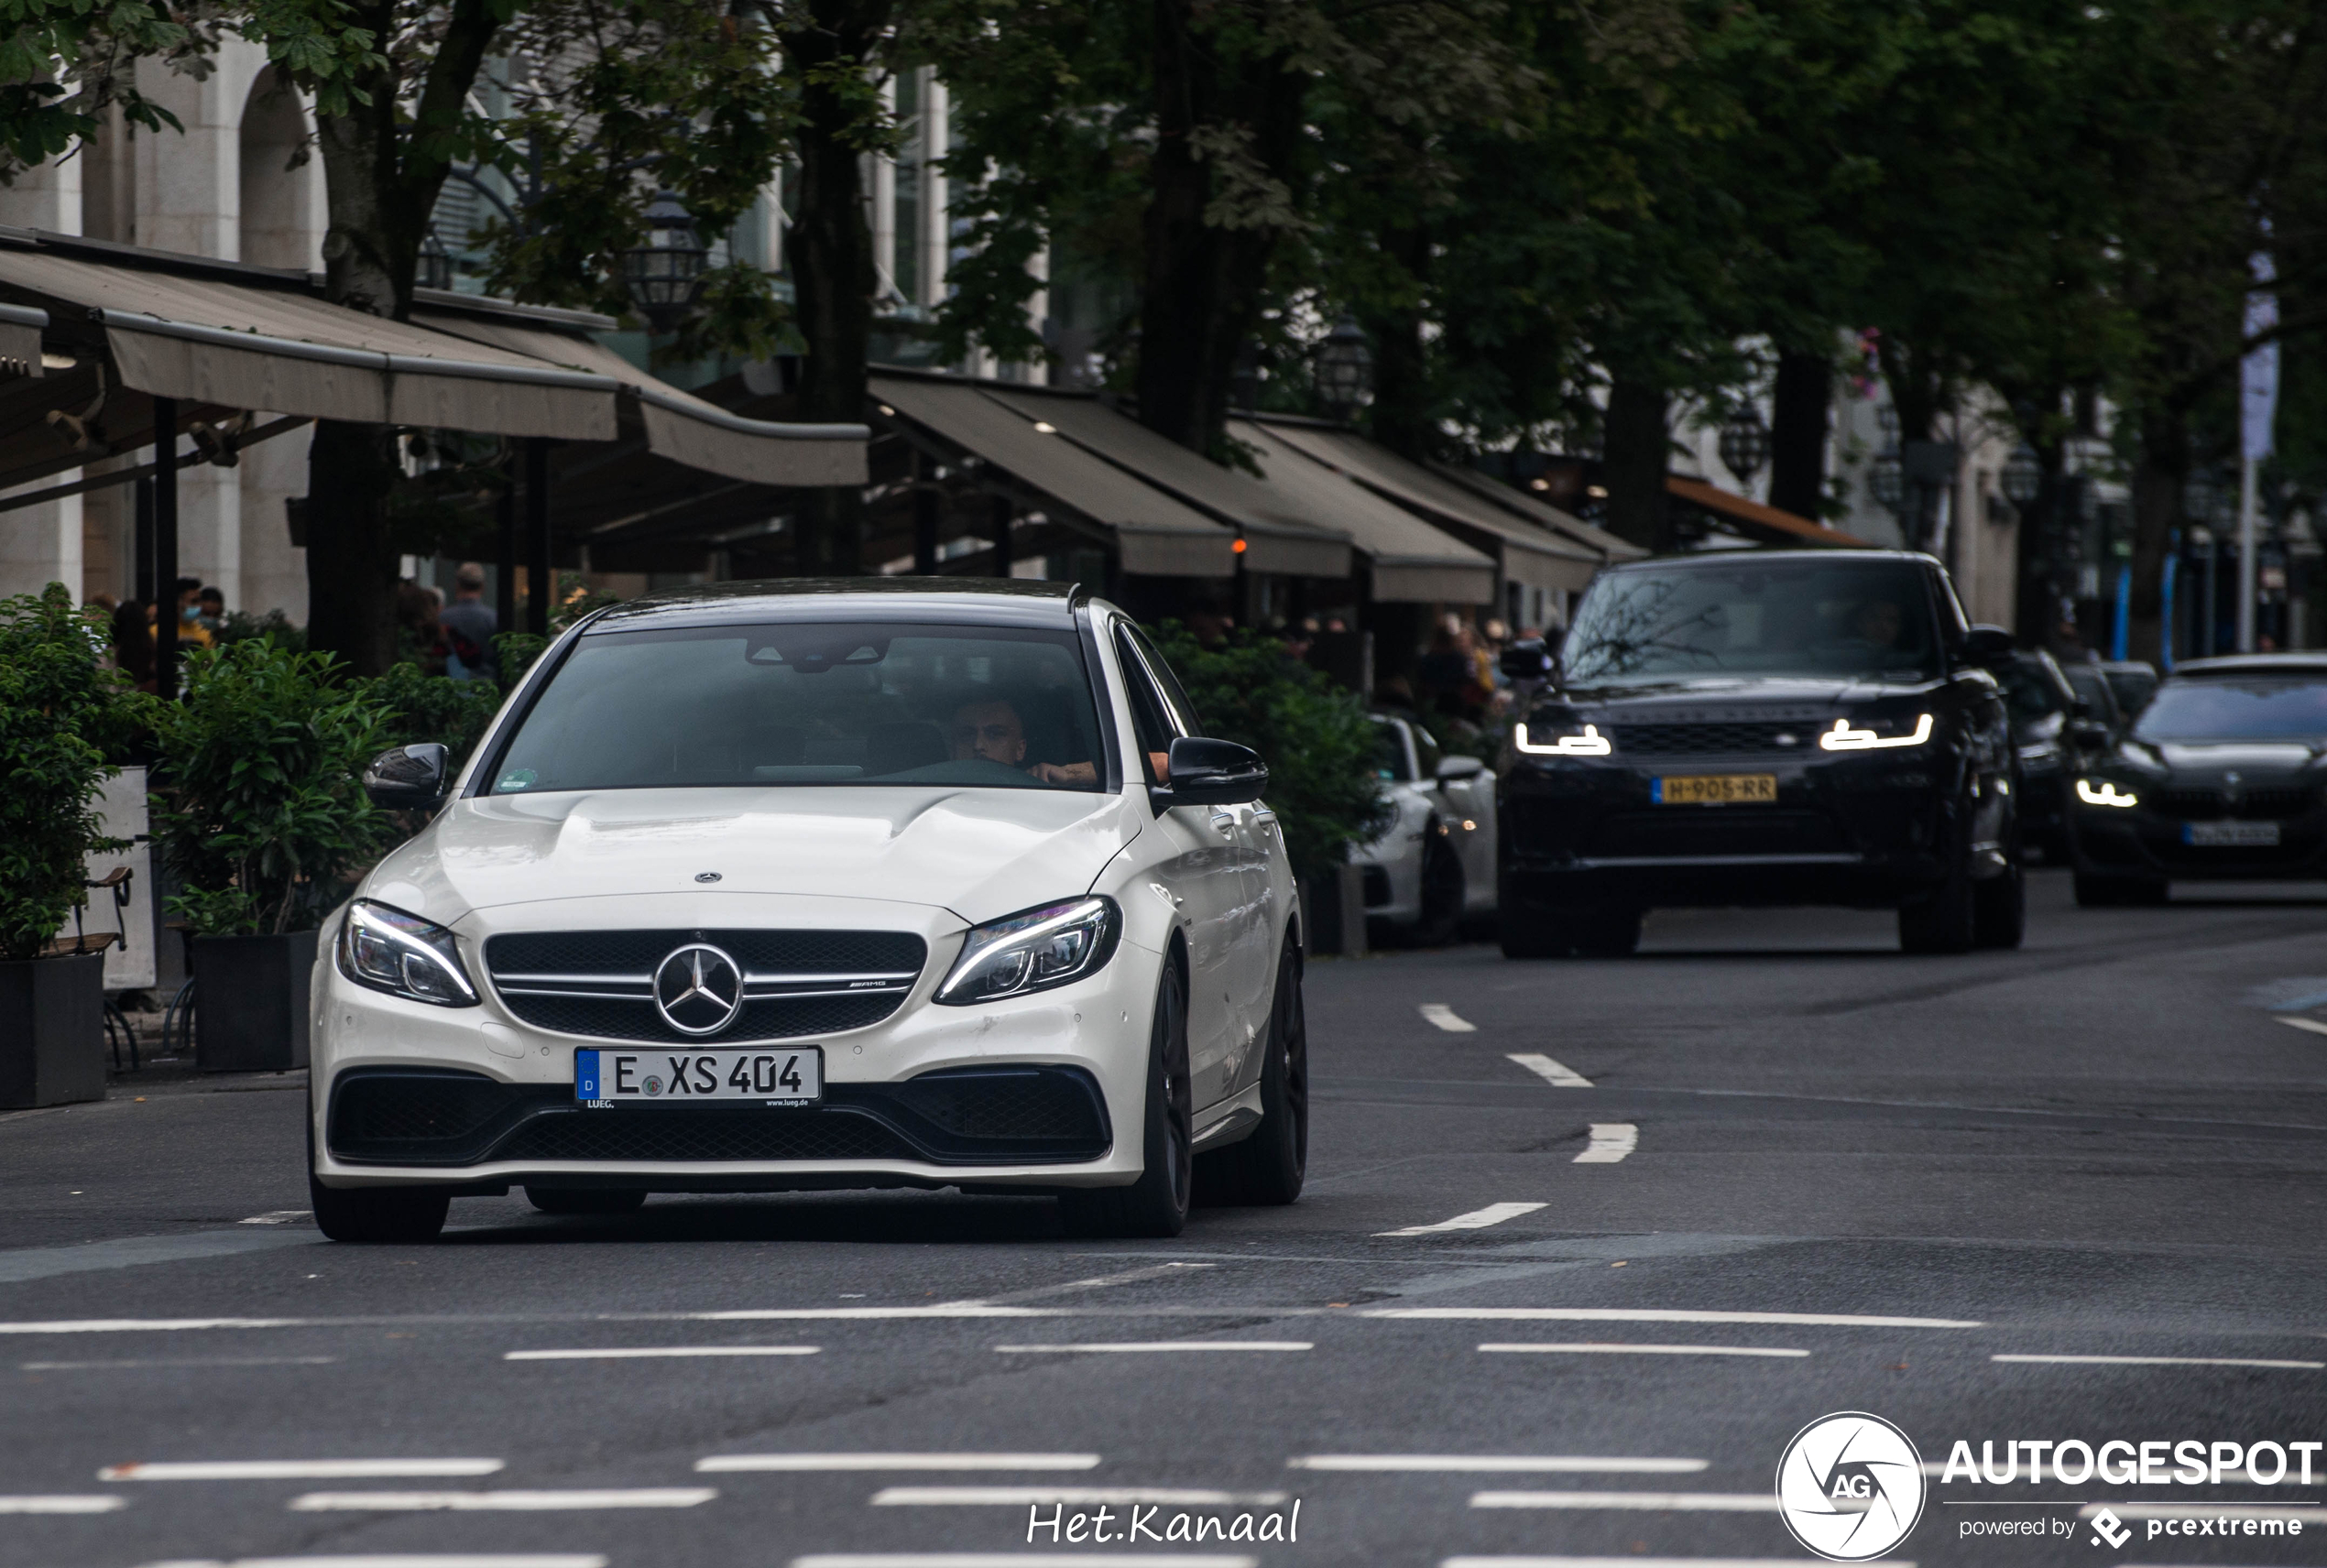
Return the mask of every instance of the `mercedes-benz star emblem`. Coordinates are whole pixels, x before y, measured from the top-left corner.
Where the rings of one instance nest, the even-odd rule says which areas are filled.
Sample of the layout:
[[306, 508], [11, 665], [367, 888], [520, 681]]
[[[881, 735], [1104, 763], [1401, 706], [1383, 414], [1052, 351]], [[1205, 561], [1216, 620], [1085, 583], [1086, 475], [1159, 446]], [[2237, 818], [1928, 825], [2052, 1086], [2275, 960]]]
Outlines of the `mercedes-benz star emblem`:
[[705, 943], [692, 943], [672, 951], [659, 965], [654, 975], [653, 994], [656, 1009], [671, 1028], [689, 1036], [708, 1036], [724, 1030], [737, 1016], [743, 1001], [742, 975], [735, 960], [720, 949]]

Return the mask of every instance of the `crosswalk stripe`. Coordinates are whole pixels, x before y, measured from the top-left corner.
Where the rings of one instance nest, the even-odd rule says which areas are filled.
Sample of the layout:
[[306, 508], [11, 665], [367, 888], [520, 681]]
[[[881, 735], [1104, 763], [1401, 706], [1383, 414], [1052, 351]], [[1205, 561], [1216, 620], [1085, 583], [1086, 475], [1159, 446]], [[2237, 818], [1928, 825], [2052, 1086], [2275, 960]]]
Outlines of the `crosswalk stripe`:
[[1533, 1053], [1508, 1053], [1508, 1060], [1535, 1073], [1555, 1086], [1573, 1088], [1592, 1088], [1592, 1083], [1561, 1063], [1545, 1055]]
[[1611, 1163], [1622, 1161], [1636, 1149], [1639, 1129], [1633, 1124], [1590, 1124], [1589, 1147], [1573, 1159], [1575, 1163]]

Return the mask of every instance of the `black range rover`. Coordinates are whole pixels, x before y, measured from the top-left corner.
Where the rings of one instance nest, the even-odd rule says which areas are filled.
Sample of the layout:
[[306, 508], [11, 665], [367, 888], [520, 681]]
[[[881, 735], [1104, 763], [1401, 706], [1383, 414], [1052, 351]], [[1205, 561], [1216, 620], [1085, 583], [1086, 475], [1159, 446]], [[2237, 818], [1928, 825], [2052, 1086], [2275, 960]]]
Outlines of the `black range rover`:
[[1507, 673], [1539, 680], [1503, 746], [1499, 768], [1502, 931], [1509, 956], [1622, 955], [1637, 946], [1643, 911], [1653, 907], [1824, 904], [1898, 908], [1902, 947], [1914, 953], [2019, 944], [2024, 895], [2016, 849], [2015, 754], [2006, 709], [1991, 667], [2010, 657], [2008, 634], [1969, 625], [1942, 568], [1930, 557], [1900, 551], [1754, 551], [1647, 560], [1603, 570], [1584, 596], [1557, 660], [1538, 644], [1518, 643], [1504, 656]]

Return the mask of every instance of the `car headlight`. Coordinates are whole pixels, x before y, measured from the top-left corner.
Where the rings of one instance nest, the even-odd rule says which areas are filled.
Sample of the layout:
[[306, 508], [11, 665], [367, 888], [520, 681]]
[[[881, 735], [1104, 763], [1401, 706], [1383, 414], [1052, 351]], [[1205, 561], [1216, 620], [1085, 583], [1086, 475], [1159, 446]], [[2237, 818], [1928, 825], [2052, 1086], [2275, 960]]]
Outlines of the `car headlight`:
[[936, 990], [933, 1000], [945, 1005], [967, 1005], [1047, 989], [1078, 981], [1103, 967], [1114, 952], [1120, 923], [1119, 908], [1110, 898], [1090, 897], [1042, 906], [972, 928], [949, 974]]
[[446, 1007], [476, 1007], [479, 997], [460, 960], [453, 933], [444, 928], [384, 904], [362, 900], [351, 904], [336, 945], [340, 971], [357, 984], [409, 999]]
[[1885, 735], [1872, 725], [1875, 724], [1888, 724], [1894, 721], [1872, 720], [1867, 727], [1854, 727], [1848, 719], [1837, 719], [1832, 728], [1819, 734], [1819, 742], [1821, 749], [1831, 752], [1844, 752], [1910, 747], [1926, 744], [1932, 735], [1934, 724], [1933, 715], [1928, 712], [1917, 715], [1911, 731], [1906, 734]]
[[1514, 743], [1520, 752], [1530, 755], [1606, 756], [1612, 754], [1612, 742], [1600, 734], [1594, 724], [1586, 724], [1577, 726], [1556, 726], [1547, 731], [1540, 730], [1532, 738], [1528, 724], [1523, 722], [1515, 727]]
[[2079, 800], [2088, 805], [2116, 808], [2131, 808], [2138, 804], [2138, 795], [2133, 791], [2122, 789], [2112, 781], [2079, 779], [2075, 787]]

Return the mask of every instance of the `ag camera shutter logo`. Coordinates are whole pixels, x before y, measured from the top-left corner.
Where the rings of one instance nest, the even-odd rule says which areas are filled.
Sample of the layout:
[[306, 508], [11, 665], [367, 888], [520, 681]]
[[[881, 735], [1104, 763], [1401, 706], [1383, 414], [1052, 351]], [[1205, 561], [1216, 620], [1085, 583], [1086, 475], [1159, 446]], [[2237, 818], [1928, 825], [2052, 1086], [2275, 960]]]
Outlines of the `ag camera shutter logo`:
[[1917, 1450], [1898, 1426], [1864, 1412], [1838, 1412], [1811, 1422], [1794, 1437], [1780, 1458], [1775, 1492], [1781, 1519], [1797, 1541], [1819, 1557], [1832, 1562], [1859, 1563], [1880, 1557], [1906, 1538], [1919, 1519], [1926, 1502], [1926, 1481]]

